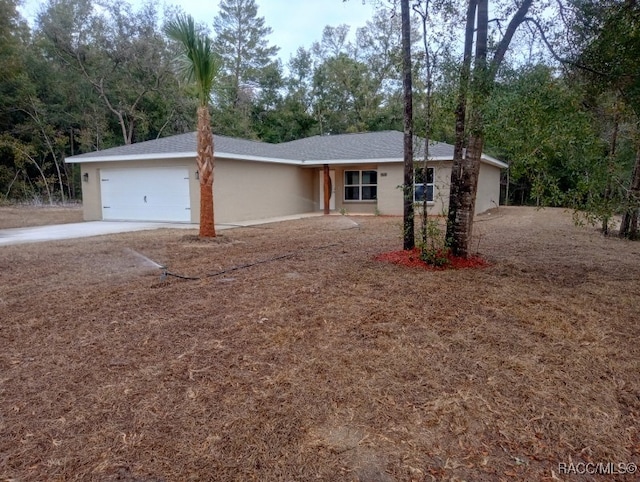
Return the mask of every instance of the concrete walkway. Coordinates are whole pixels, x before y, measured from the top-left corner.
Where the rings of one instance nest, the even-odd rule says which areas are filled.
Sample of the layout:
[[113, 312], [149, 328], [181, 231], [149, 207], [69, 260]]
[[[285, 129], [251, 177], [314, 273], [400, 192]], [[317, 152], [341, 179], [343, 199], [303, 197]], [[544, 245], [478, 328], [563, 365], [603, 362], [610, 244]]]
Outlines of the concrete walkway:
[[[4, 229], [0, 230], [0, 246], [51, 241], [87, 237], [164, 228], [175, 229], [187, 229], [198, 230], [198, 224], [175, 223], [133, 222], [99, 221], [88, 221], [90, 222], [75, 223], [19, 228]], [[216, 225], [216, 231], [238, 227], [245, 227], [276, 222], [319, 216], [323, 213], [309, 213], [303, 214], [266, 219]]]

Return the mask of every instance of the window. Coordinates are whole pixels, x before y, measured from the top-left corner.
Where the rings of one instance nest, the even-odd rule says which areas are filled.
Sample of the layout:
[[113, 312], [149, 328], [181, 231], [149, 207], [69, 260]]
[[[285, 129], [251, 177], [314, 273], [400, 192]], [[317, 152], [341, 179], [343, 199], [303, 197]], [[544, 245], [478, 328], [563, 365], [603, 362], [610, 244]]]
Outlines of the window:
[[344, 171], [344, 201], [372, 201], [377, 199], [377, 171], [373, 170], [365, 170], [361, 171]]
[[414, 202], [421, 202], [424, 200], [425, 190], [426, 188], [426, 198], [427, 202], [433, 202], [434, 196], [434, 168], [430, 167], [425, 168], [421, 167], [415, 169], [414, 184]]

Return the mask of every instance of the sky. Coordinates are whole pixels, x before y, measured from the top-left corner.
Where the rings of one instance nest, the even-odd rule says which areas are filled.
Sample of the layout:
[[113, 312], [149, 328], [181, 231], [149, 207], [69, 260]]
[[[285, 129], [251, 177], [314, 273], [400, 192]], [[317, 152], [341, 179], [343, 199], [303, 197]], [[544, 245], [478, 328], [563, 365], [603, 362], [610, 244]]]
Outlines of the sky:
[[[321, 41], [323, 28], [328, 25], [335, 27], [343, 23], [351, 26], [351, 35], [355, 34], [356, 29], [363, 26], [373, 15], [374, 10], [373, 1], [351, 0], [344, 2], [340, 0], [255, 0], [258, 7], [258, 16], [265, 17], [265, 22], [273, 31], [269, 39], [271, 45], [280, 46], [279, 56], [285, 65], [300, 45], [308, 49], [314, 41]], [[197, 21], [212, 27], [213, 19], [218, 12], [219, 0], [165, 0], [158, 3], [159, 7], [164, 4], [180, 6], [185, 12], [192, 15]], [[47, 2], [39, 0], [24, 0], [24, 5], [21, 9], [22, 15], [31, 21]], [[139, 4], [141, 0], [130, 0], [133, 5]]]

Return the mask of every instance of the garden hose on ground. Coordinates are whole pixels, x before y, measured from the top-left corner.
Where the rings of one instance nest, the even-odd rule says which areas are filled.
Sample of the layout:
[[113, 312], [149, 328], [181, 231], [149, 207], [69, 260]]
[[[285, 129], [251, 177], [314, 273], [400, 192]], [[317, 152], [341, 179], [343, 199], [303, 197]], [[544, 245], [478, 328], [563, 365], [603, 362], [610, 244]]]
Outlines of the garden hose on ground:
[[[306, 250], [300, 250], [295, 252], [260, 260], [250, 263], [243, 264], [212, 273], [197, 277], [187, 276], [171, 272], [166, 266], [159, 266], [162, 271], [161, 277], [161, 281], [166, 280], [169, 276], [185, 280], [201, 280], [207, 278], [219, 276], [231, 272], [261, 264], [267, 263], [291, 257]], [[307, 250], [314, 250], [325, 249], [331, 247], [338, 246], [339, 242], [326, 245], [307, 248]]]

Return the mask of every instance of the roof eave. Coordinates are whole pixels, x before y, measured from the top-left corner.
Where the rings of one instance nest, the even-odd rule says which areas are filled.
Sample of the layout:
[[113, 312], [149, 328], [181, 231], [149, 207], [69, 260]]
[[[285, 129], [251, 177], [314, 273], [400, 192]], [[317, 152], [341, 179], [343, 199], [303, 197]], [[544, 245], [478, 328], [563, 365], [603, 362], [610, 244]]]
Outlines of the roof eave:
[[481, 160], [487, 164], [504, 169], [509, 168], [508, 164], [504, 163], [504, 162], [489, 156], [483, 154]]
[[[65, 159], [65, 163], [85, 163], [108, 162], [142, 161], [149, 160], [162, 160], [173, 159], [196, 158], [196, 152], [179, 152], [175, 153], [154, 153], [148, 154], [126, 155], [90, 156], [85, 157], [81, 156], [73, 156]], [[245, 155], [221, 152], [214, 152], [215, 158], [220, 158], [282, 164], [301, 165], [303, 161], [257, 156]]]
[[[306, 160], [302, 161], [302, 166], [309, 167], [320, 167], [326, 164], [329, 165], [352, 165], [375, 164], [402, 163], [404, 158], [396, 157], [398, 158], [381, 158], [359, 159], [338, 159], [316, 160]], [[430, 157], [427, 162], [451, 161], [451, 156], [440, 156], [438, 157]], [[414, 163], [420, 162], [423, 160], [418, 159], [414, 159]]]
[[301, 165], [305, 167], [321, 167], [324, 165], [359, 165], [372, 164], [389, 163], [402, 162], [402, 159], [398, 158], [376, 158], [372, 159], [324, 159], [305, 160], [301, 161]]
[[[258, 156], [237, 154], [233, 153], [216, 152], [214, 157], [228, 159], [270, 163], [290, 165], [296, 165], [306, 167], [320, 167], [324, 165], [356, 165], [379, 164], [398, 163], [403, 162], [403, 158], [378, 158], [356, 159], [336, 159], [300, 160]], [[135, 161], [195, 158], [197, 153], [185, 151], [187, 152], [165, 153], [155, 153], [131, 155], [83, 156], [72, 156], [65, 159], [65, 162], [70, 164], [81, 163], [114, 162]], [[481, 162], [501, 168], [508, 168], [507, 164], [490, 156], [482, 155]], [[427, 162], [451, 161], [451, 156], [438, 156], [436, 157], [430, 157]], [[413, 162], [420, 162], [420, 160], [416, 160]]]
[[195, 157], [196, 153], [194, 152], [177, 152], [175, 153], [161, 153], [128, 155], [115, 155], [85, 156], [81, 155], [69, 157], [65, 159], [65, 163], [84, 163], [107, 162], [116, 162], [159, 159], [177, 159]]
[[251, 161], [269, 163], [283, 164], [288, 165], [302, 165], [303, 161], [292, 159], [277, 158], [257, 156], [236, 154], [232, 154], [220, 152], [215, 154], [215, 158], [223, 158], [237, 160]]

